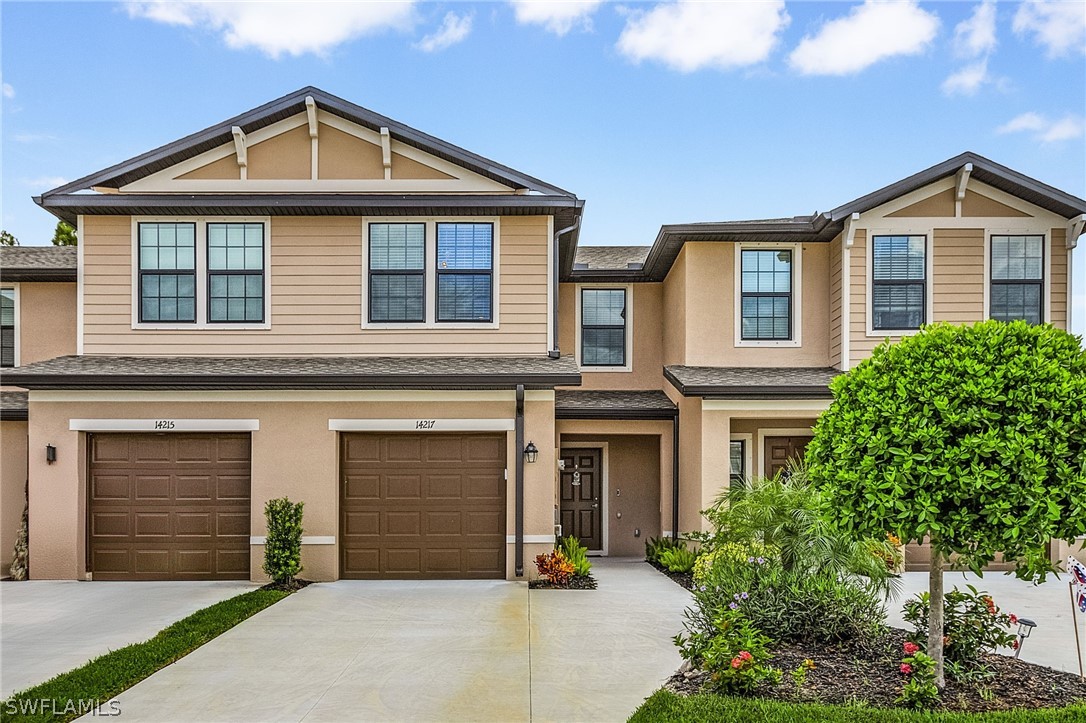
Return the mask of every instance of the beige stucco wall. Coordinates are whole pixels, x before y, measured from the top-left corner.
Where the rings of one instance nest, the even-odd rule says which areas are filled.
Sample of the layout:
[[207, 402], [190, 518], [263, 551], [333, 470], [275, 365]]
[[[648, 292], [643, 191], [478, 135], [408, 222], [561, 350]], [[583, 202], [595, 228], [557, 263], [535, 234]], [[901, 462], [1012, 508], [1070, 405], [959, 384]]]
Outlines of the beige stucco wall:
[[[50, 401], [38, 400], [49, 393], [32, 393], [30, 446], [33, 450], [51, 443], [57, 447], [57, 462], [50, 466], [36, 456], [30, 459], [32, 577], [39, 579], [80, 579], [86, 571], [86, 434], [69, 430], [69, 419], [258, 419], [260, 430], [252, 433], [252, 535], [264, 535], [263, 506], [268, 499], [285, 496], [305, 502], [305, 536], [339, 536], [338, 433], [328, 429], [329, 419], [513, 419], [515, 411], [513, 392], [485, 392], [251, 393], [71, 393]], [[541, 450], [537, 463], [525, 465], [525, 536], [553, 535], [555, 453], [552, 392], [529, 392], [525, 408], [525, 435]], [[303, 545], [304, 578], [318, 580], [337, 579], [339, 568], [338, 545]], [[514, 432], [508, 431], [508, 536], [514, 532], [516, 454]], [[525, 545], [525, 573], [534, 573], [533, 556], [551, 544]], [[253, 579], [261, 579], [262, 545], [251, 546]], [[511, 576], [515, 545], [507, 544], [508, 565]]]
[[311, 142], [307, 126], [300, 126], [248, 147], [247, 152], [247, 179], [310, 179], [312, 174], [312, 159]]
[[26, 475], [27, 469], [27, 421], [2, 421], [0, 425], [0, 577], [7, 576], [13, 557], [14, 547], [24, 508]]
[[663, 306], [662, 315], [663, 361], [664, 365], [684, 364], [687, 337], [686, 295], [687, 291], [686, 274], [689, 245], [684, 245], [663, 283]]
[[23, 365], [76, 353], [77, 329], [77, 300], [75, 283], [55, 282], [23, 282], [19, 284], [18, 309], [19, 363]]
[[262, 356], [345, 355], [384, 356], [425, 355], [543, 355], [547, 350], [549, 217], [505, 217], [499, 220], [498, 302], [499, 328], [442, 329], [361, 329], [363, 282], [362, 253], [364, 217], [274, 217], [271, 221], [271, 329], [132, 329], [132, 223], [129, 217], [96, 216], [84, 218], [85, 296], [85, 353], [120, 355], [239, 355]]

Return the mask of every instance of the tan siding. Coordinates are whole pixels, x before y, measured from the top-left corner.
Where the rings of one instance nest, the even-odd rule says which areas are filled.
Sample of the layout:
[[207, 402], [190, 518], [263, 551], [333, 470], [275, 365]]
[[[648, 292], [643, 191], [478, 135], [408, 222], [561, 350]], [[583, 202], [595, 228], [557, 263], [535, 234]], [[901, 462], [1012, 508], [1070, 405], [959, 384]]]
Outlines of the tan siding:
[[393, 179], [439, 179], [446, 180], [455, 177], [393, 151], [391, 155], [391, 174]]
[[1068, 304], [1067, 288], [1068, 260], [1069, 252], [1066, 246], [1066, 228], [1052, 228], [1051, 233], [1051, 260], [1049, 265], [1051, 274], [1050, 295], [1051, 323], [1058, 328], [1066, 329]]
[[394, 330], [361, 329], [362, 267], [362, 219], [343, 217], [276, 217], [271, 221], [271, 329], [152, 330], [131, 328], [131, 220], [126, 217], [88, 217], [85, 221], [85, 350], [87, 354], [300, 356], [305, 355], [535, 355], [547, 350], [547, 286], [547, 217], [510, 217], [500, 220], [499, 313], [500, 329], [440, 329]]
[[237, 162], [237, 157], [234, 152], [229, 155], [177, 177], [179, 179], [202, 180], [206, 179], [223, 180], [240, 180], [240, 167]]
[[380, 147], [326, 124], [320, 124], [318, 146], [318, 176], [322, 179], [379, 179], [384, 178], [382, 151]]
[[984, 270], [984, 229], [934, 229], [934, 236], [932, 263], [933, 267], [932, 290], [933, 302], [932, 317], [934, 321], [942, 321], [958, 324], [980, 321], [984, 318], [983, 298], [985, 281]]
[[888, 214], [887, 217], [953, 217], [955, 213], [955, 190], [951, 188], [933, 195], [899, 210]]
[[307, 126], [300, 126], [249, 147], [247, 153], [247, 178], [252, 179], [309, 179], [311, 175], [312, 154], [311, 143]]
[[854, 244], [850, 252], [850, 359], [853, 365], [860, 360], [869, 357], [872, 351], [883, 338], [867, 337], [867, 284], [868, 242], [866, 230], [856, 230]]
[[962, 217], [1029, 217], [1030, 214], [1020, 211], [974, 191], [967, 190], [962, 203]]
[[842, 259], [843, 245], [842, 238], [839, 236], [830, 243], [829, 254], [830, 274], [829, 299], [829, 360], [831, 365], [836, 366], [840, 363], [842, 347], [843, 301]]

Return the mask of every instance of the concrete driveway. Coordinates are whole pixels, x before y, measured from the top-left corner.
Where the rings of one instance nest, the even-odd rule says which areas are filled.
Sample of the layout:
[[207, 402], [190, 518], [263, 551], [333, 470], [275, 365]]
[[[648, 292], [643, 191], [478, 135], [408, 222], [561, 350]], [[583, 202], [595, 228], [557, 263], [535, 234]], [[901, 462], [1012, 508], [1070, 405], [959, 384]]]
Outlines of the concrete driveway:
[[108, 651], [148, 639], [170, 624], [198, 610], [256, 587], [250, 582], [148, 582], [4, 581], [0, 586], [0, 698], [6, 698], [12, 693], [43, 682], [60, 673], [71, 670]]
[[641, 561], [597, 560], [593, 568], [601, 588], [596, 591], [529, 590], [523, 582], [338, 582], [312, 586], [262, 612], [117, 697], [125, 720], [186, 721], [343, 721], [348, 720], [439, 721], [623, 721], [682, 663], [670, 638], [679, 631], [688, 593]]
[[[963, 589], [969, 584], [992, 595], [994, 601], [1003, 611], [1034, 620], [1038, 624], [1022, 648], [1021, 658], [1026, 661], [1078, 674], [1078, 668], [1067, 574], [1061, 574], [1060, 580], [1052, 577], [1043, 585], [1034, 585], [997, 572], [987, 573], [982, 579], [972, 573], [947, 572], [944, 579], [944, 586], [948, 590], [955, 586]], [[928, 574], [924, 572], [910, 572], [903, 575], [904, 590], [902, 595], [888, 606], [888, 621], [891, 625], [911, 629], [901, 620], [901, 607], [906, 600], [928, 589]], [[1080, 633], [1086, 646], [1086, 620], [1079, 615]]]

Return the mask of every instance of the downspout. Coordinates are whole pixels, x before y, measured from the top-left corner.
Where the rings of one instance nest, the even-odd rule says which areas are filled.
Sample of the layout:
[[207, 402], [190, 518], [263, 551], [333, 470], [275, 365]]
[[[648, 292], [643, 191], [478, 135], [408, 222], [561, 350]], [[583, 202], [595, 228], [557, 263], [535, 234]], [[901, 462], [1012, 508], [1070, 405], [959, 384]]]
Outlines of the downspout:
[[679, 418], [677, 413], [673, 420], [673, 454], [672, 469], [673, 479], [672, 502], [672, 540], [678, 540], [679, 536], [679, 498], [680, 494], [679, 481]]
[[516, 387], [515, 436], [515, 453], [516, 457], [515, 470], [515, 576], [519, 578], [524, 575], [524, 484], [523, 479], [525, 462], [523, 453], [524, 445], [524, 385], [519, 383]]
[[552, 327], [552, 347], [548, 354], [549, 358], [558, 359], [561, 355], [559, 347], [559, 277], [560, 273], [559, 258], [559, 238], [563, 235], [578, 229], [582, 217], [578, 215], [573, 224], [557, 231], [553, 237], [553, 265], [554, 273], [552, 281], [553, 286], [552, 303], [552, 316], [553, 320]]

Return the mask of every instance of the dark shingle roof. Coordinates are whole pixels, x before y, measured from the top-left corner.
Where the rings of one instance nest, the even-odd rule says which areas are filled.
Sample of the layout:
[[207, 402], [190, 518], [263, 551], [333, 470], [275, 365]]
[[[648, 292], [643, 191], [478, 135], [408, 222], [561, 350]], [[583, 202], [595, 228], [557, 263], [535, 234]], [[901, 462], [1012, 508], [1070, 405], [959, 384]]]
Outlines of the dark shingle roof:
[[829, 384], [833, 378], [841, 373], [838, 369], [823, 367], [750, 368], [722, 367], [669, 366], [665, 368], [665, 378], [685, 396], [751, 399], [782, 398], [831, 398]]
[[259, 358], [237, 357], [163, 357], [65, 356], [28, 365], [5, 374], [5, 383], [27, 388], [58, 389], [292, 389], [511, 388], [519, 384], [532, 388], [548, 388], [560, 385], [580, 385], [580, 376], [573, 356], [556, 359], [545, 357], [275, 357]]
[[0, 280], [7, 281], [77, 281], [78, 252], [77, 247], [33, 246], [0, 247]]
[[28, 400], [28, 394], [24, 392], [4, 391], [0, 393], [0, 420], [7, 421], [27, 420]]
[[577, 419], [620, 418], [625, 419], [667, 419], [677, 416], [677, 407], [662, 390], [556, 390], [555, 407], [556, 418]]
[[650, 246], [583, 246], [578, 248], [575, 260], [575, 269], [610, 270], [625, 270], [633, 268], [639, 268], [644, 262], [650, 250]]

